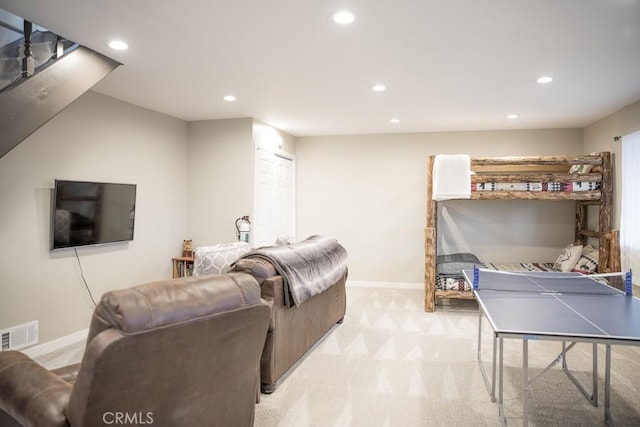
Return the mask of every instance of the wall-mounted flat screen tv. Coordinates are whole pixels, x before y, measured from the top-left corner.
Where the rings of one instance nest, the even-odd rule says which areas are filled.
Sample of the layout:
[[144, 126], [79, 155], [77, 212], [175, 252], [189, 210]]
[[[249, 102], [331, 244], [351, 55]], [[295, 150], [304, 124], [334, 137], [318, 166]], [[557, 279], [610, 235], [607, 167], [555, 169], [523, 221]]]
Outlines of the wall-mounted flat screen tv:
[[91, 245], [96, 245], [133, 240], [134, 232], [136, 196], [136, 184], [105, 183], [80, 181], [56, 180], [55, 184], [52, 207], [51, 230], [51, 250]]

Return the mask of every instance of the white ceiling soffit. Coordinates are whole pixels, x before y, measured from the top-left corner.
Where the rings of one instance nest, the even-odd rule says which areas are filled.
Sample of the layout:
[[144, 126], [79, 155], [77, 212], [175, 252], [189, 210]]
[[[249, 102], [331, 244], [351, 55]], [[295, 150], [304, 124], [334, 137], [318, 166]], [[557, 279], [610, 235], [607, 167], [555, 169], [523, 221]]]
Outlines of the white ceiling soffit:
[[[297, 136], [500, 129], [584, 127], [640, 98], [640, 0], [439, 0], [353, 1], [245, 0], [235, 2], [212, 0], [114, 2], [110, 1], [46, 0], [35, 2], [0, 0], [0, 7], [124, 63], [93, 89], [121, 100], [188, 121], [242, 117], [252, 117]], [[355, 22], [338, 26], [330, 17], [342, 7], [354, 12]], [[130, 49], [116, 52], [106, 46], [111, 39], [126, 40]], [[554, 77], [552, 83], [540, 84], [535, 80], [544, 74]], [[385, 84], [386, 91], [371, 91], [374, 84]], [[235, 95], [234, 102], [223, 101], [224, 95]], [[513, 112], [518, 119], [506, 119]]]

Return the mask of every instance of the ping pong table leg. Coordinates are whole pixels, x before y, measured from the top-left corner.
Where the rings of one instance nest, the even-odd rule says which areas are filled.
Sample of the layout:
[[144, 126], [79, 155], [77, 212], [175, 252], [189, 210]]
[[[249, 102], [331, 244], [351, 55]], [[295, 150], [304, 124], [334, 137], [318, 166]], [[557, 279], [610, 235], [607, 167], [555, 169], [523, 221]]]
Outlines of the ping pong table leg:
[[557, 359], [545, 369], [545, 371], [555, 364], [558, 360], [562, 360], [562, 368], [565, 373], [583, 395], [591, 402], [594, 407], [598, 407], [598, 387], [597, 383], [598, 379], [597, 356], [597, 343], [592, 343], [592, 390], [591, 394], [588, 392], [572, 373], [568, 366], [567, 357], [568, 352], [576, 345], [576, 342], [572, 342], [569, 346], [566, 345], [566, 341], [562, 341], [562, 352], [559, 354]]
[[597, 373], [598, 369], [597, 364], [597, 343], [593, 343], [592, 354], [593, 354], [592, 359], [592, 378], [593, 382], [592, 389], [592, 398], [591, 400], [594, 407], [598, 407], [598, 382]]
[[525, 337], [523, 337], [523, 358], [522, 381], [522, 390], [523, 412], [523, 427], [528, 427], [528, 386], [529, 382], [528, 373], [528, 339]]
[[611, 345], [605, 345], [606, 349], [605, 374], [605, 385], [604, 383], [605, 390], [604, 397], [605, 417], [605, 421], [606, 425], [610, 426], [614, 426], [614, 420], [610, 410], [610, 392], [611, 370]]
[[496, 379], [496, 357], [497, 347], [496, 343], [497, 339], [495, 332], [493, 335], [492, 362], [492, 374], [491, 383], [489, 386], [489, 379], [483, 362], [481, 353], [482, 333], [482, 322], [483, 312], [480, 308], [479, 312], [478, 327], [478, 347], [477, 358], [480, 370], [492, 403], [496, 401], [495, 393]]
[[494, 332], [493, 337], [493, 345], [492, 366], [493, 366], [492, 371], [492, 378], [491, 397], [491, 401], [494, 402], [496, 401], [495, 393], [496, 377], [497, 366], [496, 366], [497, 338], [496, 334]]
[[504, 412], [503, 387], [503, 338], [501, 335], [499, 338], [499, 390], [498, 394], [499, 418], [502, 425], [506, 425], [506, 420]]

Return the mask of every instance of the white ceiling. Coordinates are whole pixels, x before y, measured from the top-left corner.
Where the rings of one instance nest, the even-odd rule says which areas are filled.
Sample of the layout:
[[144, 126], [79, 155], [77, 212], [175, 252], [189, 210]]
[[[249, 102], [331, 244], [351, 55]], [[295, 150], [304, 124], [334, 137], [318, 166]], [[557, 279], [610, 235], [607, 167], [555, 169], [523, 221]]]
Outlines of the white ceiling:
[[[0, 7], [125, 64], [94, 87], [97, 92], [187, 121], [251, 116], [297, 136], [471, 130], [584, 127], [640, 98], [640, 0], [230, 0], [142, 0], [126, 1], [104, 0], [0, 0]], [[350, 26], [338, 26], [330, 18], [339, 8], [352, 10], [357, 18]], [[110, 50], [106, 44], [113, 38], [125, 40], [131, 48], [122, 52]], [[554, 81], [544, 86], [535, 81], [540, 75], [553, 75]], [[380, 94], [370, 90], [375, 83], [384, 83], [388, 89]], [[225, 95], [234, 94], [238, 100], [231, 104], [221, 99]], [[506, 119], [508, 113], [519, 113], [519, 119]], [[388, 123], [391, 118], [401, 119], [397, 124]]]

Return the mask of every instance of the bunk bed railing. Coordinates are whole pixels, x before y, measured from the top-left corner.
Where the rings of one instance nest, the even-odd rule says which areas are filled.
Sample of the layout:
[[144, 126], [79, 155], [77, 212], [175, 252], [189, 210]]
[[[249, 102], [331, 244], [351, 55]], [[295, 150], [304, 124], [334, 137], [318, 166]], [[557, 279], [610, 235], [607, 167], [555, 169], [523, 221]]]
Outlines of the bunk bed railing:
[[522, 200], [593, 200], [598, 201], [601, 197], [601, 192], [597, 190], [593, 191], [584, 191], [579, 193], [573, 192], [543, 192], [521, 191], [508, 191], [474, 192], [471, 193], [471, 200], [511, 200], [515, 199]]
[[471, 158], [471, 167], [492, 165], [493, 166], [501, 165], [510, 167], [517, 166], [529, 166], [552, 165], [578, 165], [585, 164], [594, 166], [603, 164], [603, 158], [599, 155], [589, 155], [571, 156], [567, 155], [559, 156], [517, 156], [495, 157], [475, 157]]

